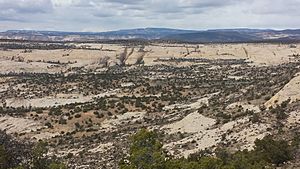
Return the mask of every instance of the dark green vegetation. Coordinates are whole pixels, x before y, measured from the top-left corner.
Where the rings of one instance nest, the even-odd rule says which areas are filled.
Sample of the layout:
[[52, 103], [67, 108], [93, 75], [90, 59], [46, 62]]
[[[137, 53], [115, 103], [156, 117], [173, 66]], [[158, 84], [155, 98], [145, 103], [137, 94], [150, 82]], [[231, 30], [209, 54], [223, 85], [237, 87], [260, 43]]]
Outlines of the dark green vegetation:
[[62, 49], [71, 49], [75, 48], [75, 45], [69, 45], [62, 43], [47, 43], [49, 44], [43, 43], [20, 43], [22, 44], [16, 43], [11, 43], [3, 44], [4, 43], [0, 44], [0, 49], [4, 50], [13, 49], [25, 49], [25, 52], [29, 53], [33, 51], [27, 49], [36, 49], [45, 50]]
[[3, 132], [1, 132], [0, 135], [0, 169], [65, 169], [67, 168], [64, 164], [60, 162], [54, 157], [48, 157], [44, 155], [48, 153], [47, 144], [48, 143], [43, 142], [39, 142], [34, 145], [29, 143], [25, 143], [19, 142], [15, 140], [11, 137], [7, 135]]
[[214, 157], [211, 153], [203, 151], [192, 155], [187, 159], [183, 158], [177, 159], [171, 156], [169, 156], [163, 151], [161, 142], [160, 144], [157, 133], [148, 131], [143, 129], [136, 134], [132, 136], [130, 151], [130, 156], [119, 164], [121, 169], [254, 169], [273, 168], [293, 159], [293, 154], [299, 143], [295, 141], [291, 144], [283, 140], [274, 140], [272, 136], [267, 136], [261, 140], [256, 140], [254, 150], [250, 151], [245, 150], [232, 153], [227, 152], [225, 149], [217, 149]]

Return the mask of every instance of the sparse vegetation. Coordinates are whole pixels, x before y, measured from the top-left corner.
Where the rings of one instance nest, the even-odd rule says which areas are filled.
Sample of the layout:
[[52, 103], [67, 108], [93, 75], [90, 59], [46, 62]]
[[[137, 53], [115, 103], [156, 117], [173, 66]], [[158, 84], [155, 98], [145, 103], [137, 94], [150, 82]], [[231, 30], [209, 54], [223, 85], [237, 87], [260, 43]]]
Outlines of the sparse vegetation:
[[[120, 165], [124, 168], [210, 168], [214, 169], [233, 168], [249, 168], [298, 167], [296, 161], [300, 153], [295, 140], [299, 127], [300, 92], [298, 94], [299, 83], [300, 61], [296, 53], [300, 53], [298, 45], [289, 50], [289, 44], [191, 44], [126, 41], [108, 44], [90, 43], [41, 43], [13, 41], [9, 42], [0, 42], [4, 44], [0, 58], [2, 65], [0, 69], [0, 129], [5, 131], [17, 141], [32, 146], [24, 149], [29, 153], [28, 160], [33, 163], [34, 142], [47, 141], [48, 154], [39, 158], [46, 158], [46, 163], [35, 161], [36, 165], [48, 165], [41, 167], [64, 168], [62, 162], [69, 168], [89, 167], [94, 168], [118, 168], [118, 162], [125, 157]], [[23, 162], [15, 159], [12, 167], [16, 167]], [[142, 128], [146, 128], [130, 139], [130, 135]], [[6, 153], [8, 147], [0, 147], [0, 153]], [[9, 160], [6, 156], [2, 156], [0, 163]], [[288, 51], [292, 52], [284, 56], [279, 55]], [[266, 56], [260, 56], [267, 49]], [[15, 155], [18, 151], [9, 153]], [[150, 132], [145, 129], [155, 130]]]

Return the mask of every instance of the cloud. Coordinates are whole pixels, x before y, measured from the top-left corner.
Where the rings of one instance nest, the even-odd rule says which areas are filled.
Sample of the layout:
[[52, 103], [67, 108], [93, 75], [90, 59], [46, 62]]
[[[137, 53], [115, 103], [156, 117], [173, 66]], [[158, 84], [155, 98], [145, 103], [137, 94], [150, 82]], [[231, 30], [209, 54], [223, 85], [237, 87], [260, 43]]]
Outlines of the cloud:
[[51, 11], [53, 9], [52, 6], [52, 1], [50, 0], [0, 0], [0, 10], [9, 11], [13, 11], [17, 13], [43, 13]]
[[52, 1], [50, 0], [0, 0], [0, 20], [10, 21], [18, 21], [22, 22], [26, 19], [26, 15], [39, 14], [50, 12], [53, 10]]
[[228, 1], [220, 0], [200, 0], [202, 1], [196, 0], [69, 0], [64, 3], [57, 0], [53, 0], [55, 4], [58, 4], [70, 7], [83, 7], [81, 8], [89, 7], [89, 8], [93, 7], [99, 9], [109, 9], [112, 11], [116, 11], [139, 10], [144, 12], [148, 14], [157, 15], [171, 13], [179, 13], [186, 12], [192, 9], [195, 9], [192, 11], [200, 11], [198, 9], [202, 9], [202, 10], [210, 8], [217, 8], [229, 5], [240, 1], [236, 0], [226, 0]]
[[300, 27], [300, 23], [295, 21], [300, 15], [300, 10], [296, 9], [300, 6], [300, 0], [204, 0], [0, 0], [0, 24], [5, 23], [5, 29], [9, 28], [16, 29], [27, 27], [31, 27], [35, 29], [48, 29], [72, 31], [91, 30], [107, 30], [140, 27], [166, 27], [195, 29], [226, 28], [242, 27], [265, 28], [295, 28]]
[[259, 1], [261, 0], [256, 0], [251, 4], [250, 8], [253, 13], [263, 15], [279, 15], [277, 14], [284, 15], [289, 15], [300, 14], [299, 5], [300, 7], [300, 0], [267, 0]]

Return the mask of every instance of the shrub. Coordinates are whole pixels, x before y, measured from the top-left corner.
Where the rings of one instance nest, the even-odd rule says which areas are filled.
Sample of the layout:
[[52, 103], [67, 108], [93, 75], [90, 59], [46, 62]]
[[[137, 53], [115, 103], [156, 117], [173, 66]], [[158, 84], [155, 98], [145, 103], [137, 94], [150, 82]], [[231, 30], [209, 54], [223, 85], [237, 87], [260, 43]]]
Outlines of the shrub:
[[81, 114], [75, 114], [75, 118], [80, 118], [81, 116]]
[[187, 159], [183, 158], [179, 159], [174, 159], [171, 157], [166, 158], [166, 154], [162, 150], [162, 144], [158, 141], [158, 137], [156, 133], [143, 129], [131, 138], [132, 143], [130, 149], [130, 155], [128, 159], [120, 162], [120, 169], [134, 169], [138, 168], [145, 169], [255, 169], [272, 168], [272, 164], [278, 165], [287, 162], [293, 158], [293, 146], [289, 145], [287, 141], [282, 140], [276, 141], [270, 135], [261, 140], [256, 140], [254, 150], [250, 151], [245, 150], [234, 153], [230, 153], [223, 149], [218, 149], [215, 151], [216, 157], [211, 157], [207, 152], [203, 153], [197, 153], [191, 156]]
[[262, 158], [268, 162], [278, 165], [288, 161], [292, 159], [292, 148], [288, 143], [287, 141], [283, 140], [276, 141], [270, 136], [268, 136], [264, 138], [265, 139], [255, 141], [255, 150], [256, 152], [261, 154]]

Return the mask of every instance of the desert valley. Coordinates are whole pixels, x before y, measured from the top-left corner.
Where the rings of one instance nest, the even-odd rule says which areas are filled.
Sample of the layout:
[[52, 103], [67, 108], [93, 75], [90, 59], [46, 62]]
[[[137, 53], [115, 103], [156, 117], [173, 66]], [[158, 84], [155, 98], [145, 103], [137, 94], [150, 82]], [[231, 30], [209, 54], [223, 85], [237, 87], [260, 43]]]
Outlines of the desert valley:
[[[290, 143], [299, 136], [300, 110], [300, 43], [183, 43], [140, 41], [94, 42], [58, 42], [3, 40], [0, 43], [0, 129], [14, 138], [7, 144], [18, 149], [18, 146], [9, 144], [30, 144], [42, 141], [47, 142], [48, 152], [46, 156], [54, 156], [71, 168], [117, 168], [120, 161], [128, 155], [131, 143], [130, 137], [142, 128], [157, 132], [167, 154], [175, 158], [183, 157], [187, 158], [194, 154], [205, 151], [214, 156], [214, 151], [223, 147], [229, 152], [254, 149], [256, 140], [271, 134], [275, 139], [284, 139]], [[294, 153], [295, 158], [280, 167], [284, 168], [299, 168], [299, 149]], [[20, 150], [19, 155], [28, 153], [25, 148]], [[2, 142], [7, 136], [1, 135]]]

